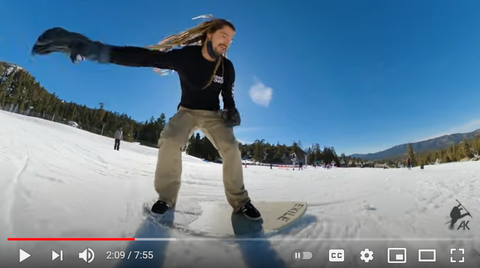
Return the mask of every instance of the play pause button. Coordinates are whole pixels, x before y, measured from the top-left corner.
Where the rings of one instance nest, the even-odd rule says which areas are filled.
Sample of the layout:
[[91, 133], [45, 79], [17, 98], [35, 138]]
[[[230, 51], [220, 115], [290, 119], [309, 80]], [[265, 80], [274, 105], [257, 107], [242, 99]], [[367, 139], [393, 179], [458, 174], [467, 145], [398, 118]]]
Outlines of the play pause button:
[[31, 256], [30, 254], [25, 251], [21, 249], [19, 249], [19, 262], [22, 262]]
[[52, 261], [57, 260], [55, 259], [60, 258], [60, 261], [63, 261], [63, 250], [60, 250], [60, 253], [58, 253], [53, 250], [52, 251]]

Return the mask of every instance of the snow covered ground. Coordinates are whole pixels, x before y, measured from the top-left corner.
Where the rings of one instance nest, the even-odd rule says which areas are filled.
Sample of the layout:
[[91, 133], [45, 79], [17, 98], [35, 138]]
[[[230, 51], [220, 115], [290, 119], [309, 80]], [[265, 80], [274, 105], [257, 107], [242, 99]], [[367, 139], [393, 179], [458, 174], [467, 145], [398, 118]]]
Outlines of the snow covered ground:
[[[113, 151], [113, 140], [64, 125], [43, 120], [0, 111], [0, 263], [6, 267], [39, 267], [44, 263], [50, 267], [127, 267], [187, 267], [190, 263], [200, 267], [215, 267], [224, 264], [230, 267], [364, 267], [397, 266], [387, 263], [387, 248], [407, 248], [407, 263], [411, 268], [418, 265], [418, 249], [436, 249], [436, 263], [420, 263], [422, 267], [454, 267], [459, 264], [450, 263], [450, 248], [465, 248], [463, 267], [477, 267], [480, 262], [480, 162], [453, 163], [410, 170], [402, 169], [314, 169], [310, 167], [302, 171], [283, 170], [252, 166], [244, 169], [246, 185], [254, 201], [305, 200], [310, 204], [305, 217], [286, 232], [265, 240], [247, 241], [200, 240], [174, 230], [166, 232], [150, 224], [143, 214], [143, 203], [157, 197], [152, 185], [157, 154], [155, 149], [123, 142], [120, 151]], [[187, 201], [191, 198], [225, 202], [221, 176], [221, 165], [207, 162], [185, 155], [183, 179], [179, 202]], [[41, 242], [7, 241], [7, 237], [177, 237], [175, 242], [90, 242], [53, 241]], [[153, 251], [154, 260], [129, 262], [106, 259], [106, 251], [123, 250], [127, 248]], [[457, 204], [456, 199], [463, 203], [473, 216], [461, 219], [469, 221], [469, 230], [449, 230], [445, 224], [449, 219], [450, 210]], [[345, 265], [329, 262], [329, 249], [345, 249]], [[95, 260], [89, 264], [78, 258], [78, 253], [88, 247], [95, 251]], [[312, 260], [293, 261], [291, 254], [296, 250], [313, 252]], [[360, 252], [366, 247], [374, 252], [374, 259], [367, 264], [360, 259]], [[51, 250], [63, 251], [65, 261], [51, 261]], [[19, 264], [19, 248], [32, 256]]]

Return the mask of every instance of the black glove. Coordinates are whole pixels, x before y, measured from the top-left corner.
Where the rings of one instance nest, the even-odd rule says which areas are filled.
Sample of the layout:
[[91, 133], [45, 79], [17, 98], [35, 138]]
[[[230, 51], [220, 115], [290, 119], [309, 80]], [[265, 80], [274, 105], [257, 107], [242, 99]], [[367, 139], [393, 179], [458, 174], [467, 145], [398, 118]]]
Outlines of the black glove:
[[228, 126], [231, 127], [239, 126], [241, 122], [240, 114], [236, 108], [232, 108], [234, 109], [224, 109], [222, 113], [222, 117], [225, 121]]
[[109, 46], [93, 41], [81, 34], [68, 31], [60, 27], [56, 27], [45, 31], [38, 38], [32, 49], [32, 55], [46, 55], [55, 52], [61, 52], [69, 55], [71, 60], [75, 63], [86, 58], [87, 59], [102, 62], [108, 62], [109, 54]]

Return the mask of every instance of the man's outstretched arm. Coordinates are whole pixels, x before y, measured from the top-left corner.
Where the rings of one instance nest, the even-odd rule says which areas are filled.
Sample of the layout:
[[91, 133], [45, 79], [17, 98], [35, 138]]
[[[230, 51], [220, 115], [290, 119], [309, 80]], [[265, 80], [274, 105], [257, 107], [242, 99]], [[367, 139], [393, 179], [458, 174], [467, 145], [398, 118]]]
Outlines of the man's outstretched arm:
[[135, 67], [154, 67], [162, 69], [168, 69], [175, 70], [177, 66], [181, 61], [181, 49], [177, 49], [166, 52], [157, 51], [139, 47], [127, 46], [113, 46], [107, 45], [107, 59], [109, 63], [126, 66]]
[[60, 27], [56, 27], [47, 30], [40, 35], [32, 49], [32, 54], [41, 55], [45, 55], [56, 52], [68, 54], [73, 62], [77, 62], [81, 59], [86, 59], [96, 61], [102, 63], [111, 63], [125, 66], [138, 67], [154, 67], [162, 69], [170, 69], [175, 70], [182, 61], [183, 50], [173, 50], [169, 52], [163, 52], [151, 50], [145, 48], [128, 46], [116, 46], [105, 44], [92, 40], [81, 34], [69, 31]]

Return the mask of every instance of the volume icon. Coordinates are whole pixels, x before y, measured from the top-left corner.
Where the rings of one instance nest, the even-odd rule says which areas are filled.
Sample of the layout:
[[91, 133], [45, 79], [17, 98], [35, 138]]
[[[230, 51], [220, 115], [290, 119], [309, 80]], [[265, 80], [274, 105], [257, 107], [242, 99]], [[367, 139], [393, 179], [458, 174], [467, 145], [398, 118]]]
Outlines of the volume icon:
[[79, 258], [84, 260], [85, 262], [90, 263], [94, 260], [95, 256], [94, 251], [90, 248], [88, 248], [83, 251], [84, 252], [79, 253]]
[[56, 260], [59, 256], [60, 257], [60, 261], [63, 261], [63, 250], [60, 250], [60, 253], [58, 253], [53, 250], [52, 251], [52, 261]]

